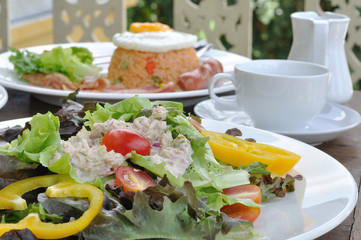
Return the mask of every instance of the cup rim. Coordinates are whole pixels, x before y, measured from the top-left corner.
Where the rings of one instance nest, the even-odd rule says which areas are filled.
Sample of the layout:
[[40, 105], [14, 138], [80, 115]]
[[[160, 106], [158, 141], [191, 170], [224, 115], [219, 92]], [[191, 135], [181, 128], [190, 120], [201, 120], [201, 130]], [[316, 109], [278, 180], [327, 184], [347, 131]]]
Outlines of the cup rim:
[[[293, 60], [277, 59], [255, 59], [257, 60], [253, 60], [242, 63], [239, 63], [235, 65], [235, 71], [236, 69], [241, 72], [262, 76], [265, 76], [283, 78], [301, 78], [318, 77], [330, 75], [330, 72], [328, 68], [322, 65], [310, 62]], [[301, 75], [287, 75], [283, 74], [265, 73], [256, 71], [253, 69], [249, 69], [247, 66], [255, 64], [259, 64], [257, 63], [269, 63], [290, 64], [296, 64], [301, 66], [312, 67], [317, 69], [320, 70], [320, 73], [309, 74]]]

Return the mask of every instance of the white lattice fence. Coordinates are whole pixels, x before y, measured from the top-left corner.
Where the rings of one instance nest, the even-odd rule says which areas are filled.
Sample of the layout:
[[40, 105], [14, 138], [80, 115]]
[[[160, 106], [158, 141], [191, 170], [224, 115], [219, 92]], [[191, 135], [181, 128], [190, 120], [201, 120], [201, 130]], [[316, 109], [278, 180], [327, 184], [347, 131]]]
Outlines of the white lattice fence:
[[208, 41], [214, 44], [217, 49], [226, 50], [225, 42], [232, 47], [227, 50], [246, 56], [251, 57], [252, 51], [252, 0], [238, 0], [236, 4], [232, 5], [228, 5], [226, 0], [203, 0], [198, 5], [189, 0], [173, 0], [174, 24], [175, 30], [192, 33], [204, 32], [205, 35]]
[[9, 17], [8, 12], [9, 14], [8, 7], [8, 0], [0, 0], [0, 52], [3, 52], [8, 50], [9, 45], [10, 41], [9, 24]]
[[54, 39], [55, 43], [74, 42], [110, 41], [115, 33], [126, 31], [126, 7], [125, 0], [109, 0], [105, 1], [93, 0], [53, 0], [54, 35]]

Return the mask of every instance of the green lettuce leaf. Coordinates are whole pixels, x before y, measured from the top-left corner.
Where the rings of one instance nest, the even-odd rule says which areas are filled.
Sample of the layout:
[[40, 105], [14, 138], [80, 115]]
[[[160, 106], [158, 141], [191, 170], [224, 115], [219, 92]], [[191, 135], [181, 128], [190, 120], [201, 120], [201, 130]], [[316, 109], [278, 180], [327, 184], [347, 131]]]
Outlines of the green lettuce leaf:
[[80, 83], [82, 79], [86, 76], [97, 76], [102, 69], [102, 68], [82, 62], [82, 59], [86, 62], [86, 57], [85, 60], [83, 55], [81, 60], [75, 53], [73, 56], [73, 50], [70, 48], [65, 48], [59, 47], [55, 48], [50, 51], [45, 52], [40, 55], [40, 60], [43, 67], [42, 72], [48, 73], [57, 72], [62, 73], [69, 77], [70, 80], [75, 82]]
[[144, 98], [140, 98], [137, 94], [136, 96], [129, 98], [114, 104], [105, 103], [103, 107], [101, 104], [97, 104], [97, 108], [96, 111], [90, 112], [91, 111], [86, 112], [84, 119], [89, 120], [84, 125], [92, 127], [94, 123], [102, 123], [106, 121], [111, 118], [120, 120], [129, 121], [133, 118], [136, 118], [143, 111], [147, 109], [151, 109], [155, 105], [161, 105], [170, 108], [174, 109], [180, 112], [183, 111], [183, 104], [170, 101], [156, 101], [152, 102], [148, 99]]
[[14, 53], [9, 57], [9, 61], [13, 63], [16, 73], [20, 76], [24, 74], [37, 73], [51, 73], [58, 72], [67, 76], [70, 80], [78, 83], [86, 76], [98, 76], [102, 68], [94, 65], [92, 65], [93, 58], [91, 52], [84, 48], [63, 48], [59, 46], [49, 51], [46, 51], [40, 54], [34, 53], [27, 50], [21, 51], [14, 48], [9, 49]]
[[220, 192], [216, 190], [212, 187], [207, 187], [209, 188], [203, 188], [197, 189], [197, 197], [201, 199], [201, 198], [206, 197], [207, 199], [207, 204], [210, 208], [219, 210], [221, 208], [225, 205], [231, 205], [236, 203], [240, 203], [246, 206], [257, 208], [261, 208], [264, 206], [263, 205], [255, 203], [253, 200], [245, 198], [236, 198], [225, 195]]
[[29, 162], [36, 162], [41, 164], [46, 167], [50, 166], [49, 165], [49, 161], [52, 159], [53, 155], [56, 151], [60, 151], [61, 147], [60, 140], [61, 142], [59, 131], [59, 119], [49, 112], [45, 114], [38, 114], [33, 117], [29, 123], [32, 129], [25, 129], [20, 137], [20, 134], [18, 138], [5, 145], [0, 147], [0, 153], [6, 155], [10, 156], [14, 156], [18, 159], [22, 161]]
[[149, 156], [143, 156], [138, 154], [134, 151], [133, 150], [130, 157], [130, 161], [135, 164], [141, 166], [156, 175], [160, 177], [167, 175], [167, 176], [171, 183], [175, 186], [181, 186], [184, 184], [185, 180], [181, 175], [177, 178], [164, 168], [165, 164], [166, 163], [157, 164], [152, 161]]
[[57, 215], [53, 214], [49, 214], [42, 206], [42, 205], [38, 203], [35, 203], [28, 205], [28, 208], [24, 210], [3, 210], [1, 213], [1, 223], [17, 223], [31, 213], [37, 213], [39, 217], [42, 221], [50, 221], [54, 223], [62, 223], [63, 219]]
[[71, 47], [72, 51], [72, 54], [78, 57], [81, 62], [87, 64], [91, 65], [94, 59], [92, 54], [88, 49], [80, 47]]
[[168, 117], [170, 123], [178, 134], [184, 134], [191, 142], [192, 148], [194, 152], [192, 156], [193, 162], [190, 167], [183, 176], [187, 180], [192, 182], [195, 187], [207, 187], [211, 186], [220, 191], [223, 189], [235, 186], [249, 183], [249, 175], [247, 171], [243, 170], [236, 170], [229, 166], [221, 165], [214, 157], [211, 149], [207, 141], [208, 139], [203, 137], [199, 132], [185, 117], [179, 115], [175, 117]]
[[251, 201], [242, 199], [229, 197], [223, 194], [222, 193], [222, 189], [245, 184], [249, 184], [249, 173], [245, 170], [236, 170], [229, 166], [220, 164], [214, 157], [211, 148], [207, 142], [208, 138], [204, 138], [193, 126], [187, 119], [177, 116], [171, 120], [175, 123], [174, 128], [177, 132], [185, 134], [191, 141], [192, 148], [194, 152], [192, 156], [193, 160], [191, 165], [183, 176], [186, 180], [191, 182], [195, 186], [198, 198], [207, 197], [207, 205], [212, 208], [218, 210], [225, 205], [236, 203], [241, 203], [248, 206], [255, 207], [262, 207], [262, 206]]
[[12, 53], [13, 54], [9, 57], [9, 61], [13, 63], [14, 67], [16, 73], [20, 76], [24, 74], [29, 74], [39, 72], [41, 72], [42, 66], [40, 58], [40, 54], [34, 53], [27, 50], [21, 51], [18, 50], [14, 48], [11, 47], [9, 48]]

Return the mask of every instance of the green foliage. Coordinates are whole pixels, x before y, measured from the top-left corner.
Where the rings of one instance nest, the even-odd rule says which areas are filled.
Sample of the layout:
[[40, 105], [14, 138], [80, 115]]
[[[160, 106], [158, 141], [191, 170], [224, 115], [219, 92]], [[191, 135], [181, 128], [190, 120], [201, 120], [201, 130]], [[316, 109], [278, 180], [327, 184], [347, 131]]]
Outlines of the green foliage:
[[292, 44], [292, 30], [290, 14], [297, 11], [302, 11], [303, 7], [303, 0], [296, 0], [292, 1], [286, 0], [254, 0], [253, 30], [253, 45], [252, 58], [257, 59], [271, 58], [283, 59], [287, 58], [289, 52]]
[[138, 0], [137, 7], [129, 8], [127, 12], [127, 18], [128, 26], [133, 22], [160, 22], [168, 25], [173, 27], [173, 0]]

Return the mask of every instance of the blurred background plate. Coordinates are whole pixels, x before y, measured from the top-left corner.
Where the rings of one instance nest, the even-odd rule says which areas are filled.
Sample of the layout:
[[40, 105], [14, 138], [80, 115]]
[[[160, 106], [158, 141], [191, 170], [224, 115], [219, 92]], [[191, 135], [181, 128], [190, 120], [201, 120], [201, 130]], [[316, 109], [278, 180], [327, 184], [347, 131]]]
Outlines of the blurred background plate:
[[[12, 54], [9, 52], [0, 54], [0, 84], [8, 88], [14, 89], [31, 93], [37, 98], [43, 101], [54, 105], [61, 106], [61, 99], [67, 96], [71, 91], [58, 90], [29, 85], [27, 82], [20, 80], [18, 76], [14, 72], [12, 63], [9, 62], [8, 57]], [[88, 49], [93, 53], [94, 59], [94, 64], [101, 66], [104, 70], [100, 73], [106, 75], [111, 57], [115, 48], [114, 44], [110, 42], [89, 42], [90, 43], [55, 44], [26, 48], [32, 52], [40, 53], [45, 50], [49, 50], [57, 46], [68, 47], [73, 46], [84, 47]], [[190, 106], [208, 98], [208, 89], [204, 89], [200, 90], [159, 93], [139, 94], [139, 96], [147, 98], [151, 100], [162, 100], [181, 101], [186, 106]], [[233, 72], [235, 64], [251, 60], [250, 59], [233, 53], [212, 49], [203, 56], [201, 60], [211, 57], [215, 58], [221, 62], [223, 66], [224, 72]], [[136, 94], [108, 93], [99, 93], [80, 91], [77, 97], [78, 102], [93, 101], [104, 101], [112, 103], [134, 96]], [[224, 84], [217, 89], [217, 93], [227, 93], [233, 91], [234, 87], [230, 82], [224, 82]]]

